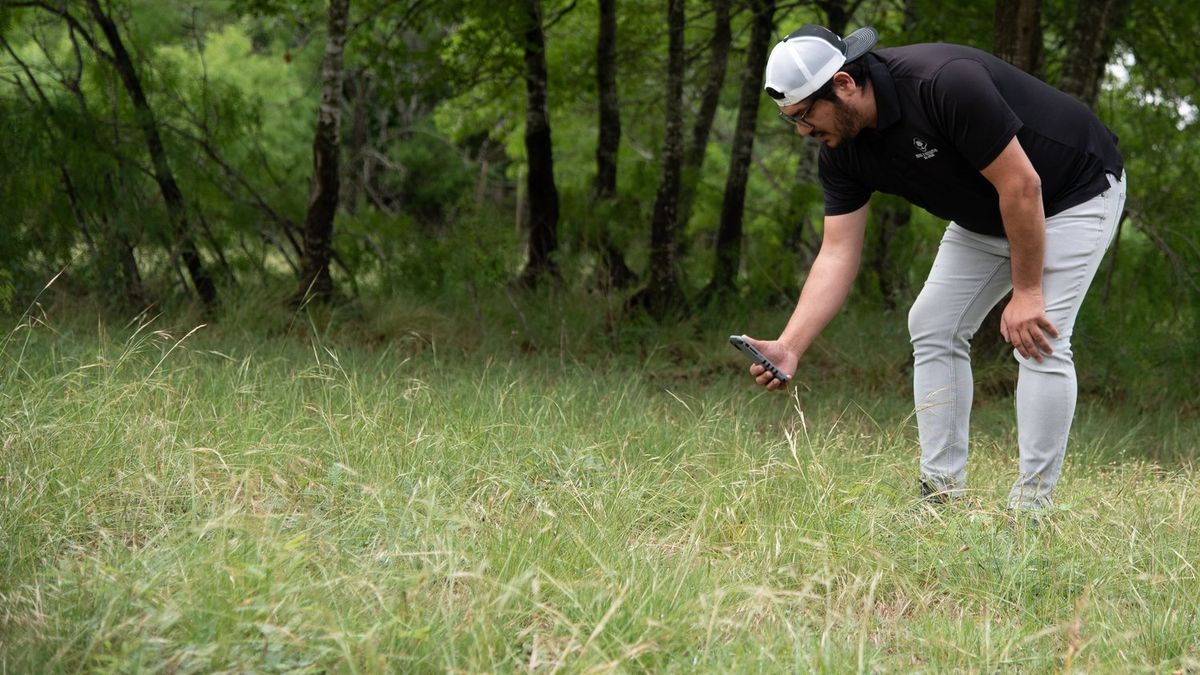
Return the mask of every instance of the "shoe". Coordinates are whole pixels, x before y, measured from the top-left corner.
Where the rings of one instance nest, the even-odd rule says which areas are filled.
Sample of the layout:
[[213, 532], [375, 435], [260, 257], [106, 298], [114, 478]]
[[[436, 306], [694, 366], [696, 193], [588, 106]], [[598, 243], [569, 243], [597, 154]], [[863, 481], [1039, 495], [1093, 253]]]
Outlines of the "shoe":
[[947, 490], [938, 490], [932, 483], [925, 479], [919, 479], [920, 497], [923, 502], [938, 504], [948, 504], [951, 498]]

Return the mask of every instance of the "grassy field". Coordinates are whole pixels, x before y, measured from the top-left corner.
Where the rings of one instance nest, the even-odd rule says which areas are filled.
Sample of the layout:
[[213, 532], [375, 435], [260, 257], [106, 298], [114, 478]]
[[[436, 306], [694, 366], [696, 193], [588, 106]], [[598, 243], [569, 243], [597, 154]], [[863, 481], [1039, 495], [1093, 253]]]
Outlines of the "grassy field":
[[721, 331], [680, 343], [623, 334], [621, 357], [575, 354], [565, 327], [535, 345], [512, 329], [507, 351], [443, 341], [438, 334], [396, 331], [375, 339], [346, 340], [305, 325], [264, 338], [217, 327], [175, 329], [25, 321], [6, 335], [0, 356], [0, 673], [55, 671], [273, 672], [582, 671], [853, 672], [857, 671], [1194, 672], [1200, 667], [1200, 504], [1195, 463], [1199, 422], [1083, 401], [1053, 516], [1039, 525], [1013, 519], [1000, 507], [1016, 468], [1011, 401], [1002, 395], [981, 397], [972, 452], [970, 497], [937, 510], [915, 501], [916, 442], [903, 363], [870, 368], [827, 345], [826, 359], [848, 358], [843, 378], [807, 370], [792, 395], [765, 395], [751, 387]]

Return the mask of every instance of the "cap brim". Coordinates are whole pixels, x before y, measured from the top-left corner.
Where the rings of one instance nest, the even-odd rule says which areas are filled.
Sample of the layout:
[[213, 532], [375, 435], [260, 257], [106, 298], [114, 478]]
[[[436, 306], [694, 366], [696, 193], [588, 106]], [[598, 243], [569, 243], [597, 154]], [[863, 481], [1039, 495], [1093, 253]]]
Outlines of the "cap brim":
[[866, 53], [875, 45], [878, 39], [878, 33], [874, 28], [867, 26], [858, 29], [844, 38], [846, 49], [846, 62], [852, 61]]

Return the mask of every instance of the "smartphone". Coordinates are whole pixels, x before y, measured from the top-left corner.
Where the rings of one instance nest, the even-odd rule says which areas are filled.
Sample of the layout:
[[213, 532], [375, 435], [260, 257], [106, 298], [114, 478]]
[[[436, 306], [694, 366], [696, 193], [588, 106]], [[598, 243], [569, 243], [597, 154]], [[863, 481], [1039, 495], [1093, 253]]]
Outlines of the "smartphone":
[[729, 338], [729, 342], [746, 356], [752, 363], [756, 363], [762, 366], [783, 383], [787, 384], [790, 378], [758, 350], [747, 341], [745, 336], [731, 335]]

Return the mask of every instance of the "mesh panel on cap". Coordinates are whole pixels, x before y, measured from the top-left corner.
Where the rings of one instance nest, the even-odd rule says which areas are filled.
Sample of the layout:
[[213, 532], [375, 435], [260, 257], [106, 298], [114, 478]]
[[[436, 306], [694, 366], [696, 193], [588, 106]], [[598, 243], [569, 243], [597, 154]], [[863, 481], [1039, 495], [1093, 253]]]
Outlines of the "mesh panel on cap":
[[781, 93], [783, 97], [771, 96], [781, 106], [791, 105], [809, 96], [831, 78], [846, 60], [841, 48], [820, 35], [794, 33], [775, 46], [768, 60], [765, 76], [765, 87]]

